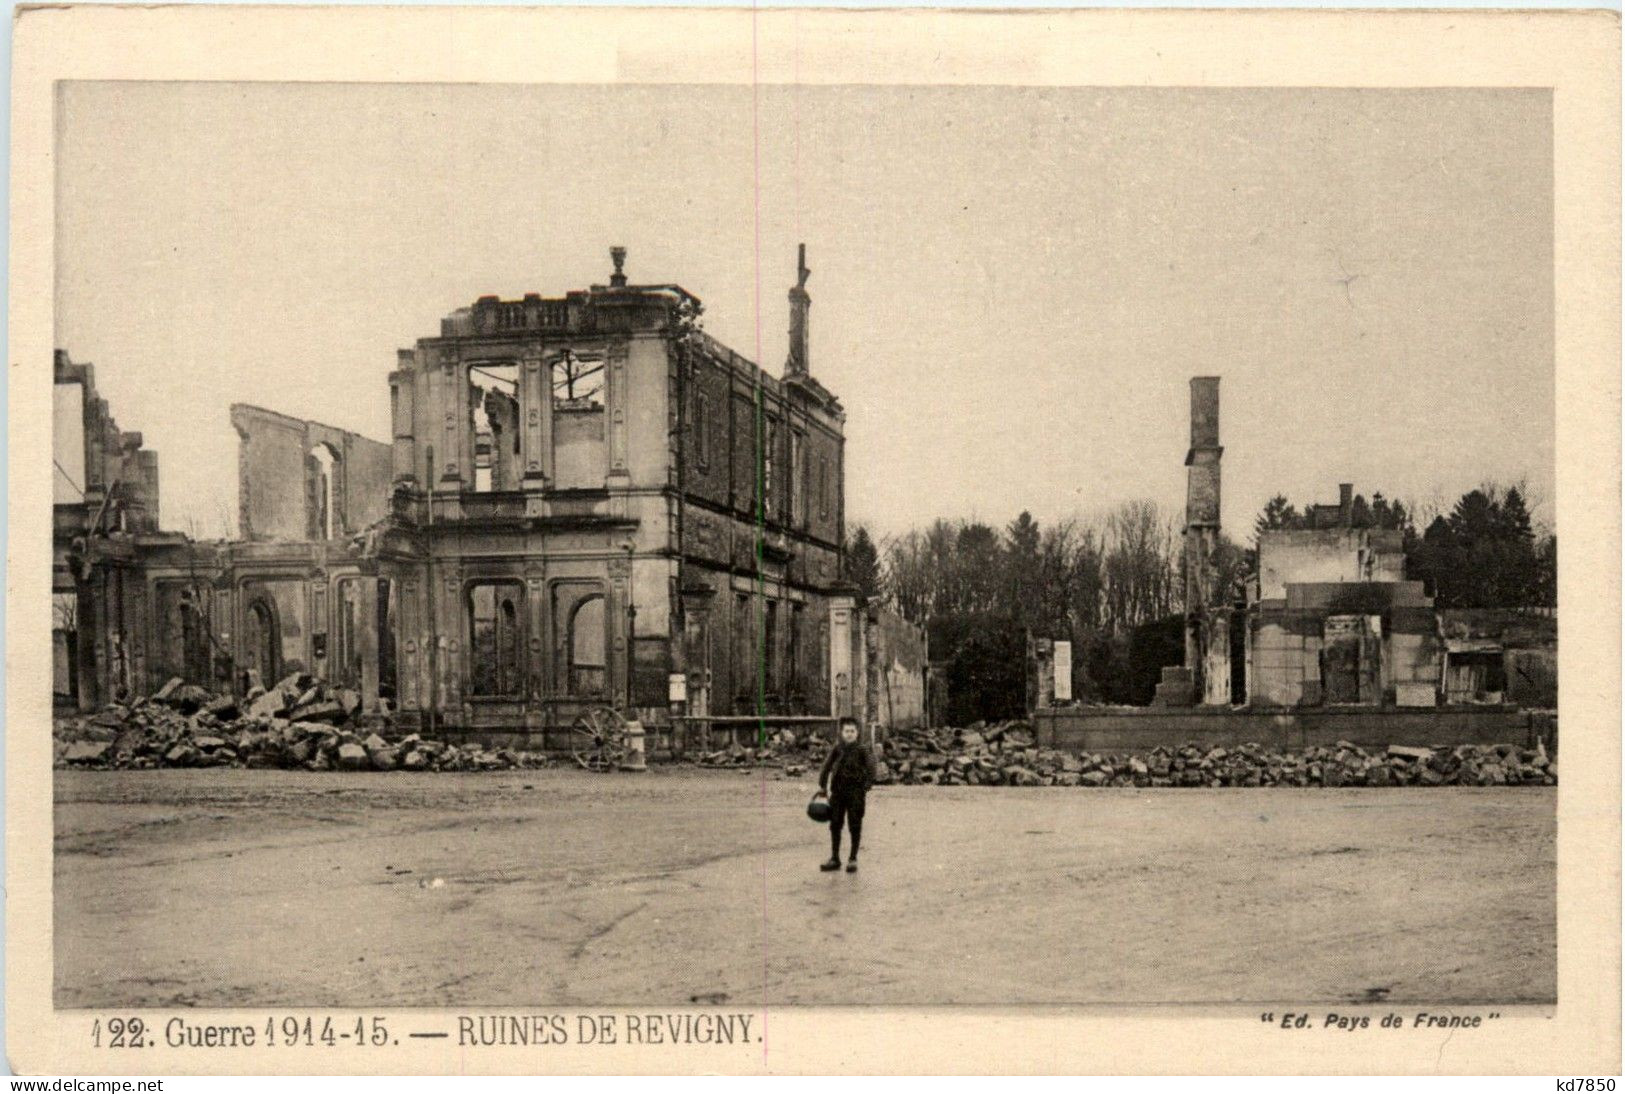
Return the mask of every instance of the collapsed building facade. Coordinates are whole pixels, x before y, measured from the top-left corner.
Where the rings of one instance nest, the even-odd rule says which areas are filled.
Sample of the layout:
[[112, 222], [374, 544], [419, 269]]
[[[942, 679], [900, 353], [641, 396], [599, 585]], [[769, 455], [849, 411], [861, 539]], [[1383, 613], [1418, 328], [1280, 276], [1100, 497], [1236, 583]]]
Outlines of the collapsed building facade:
[[1439, 612], [1420, 581], [1406, 580], [1403, 532], [1356, 525], [1352, 484], [1342, 484], [1338, 503], [1310, 505], [1303, 528], [1261, 531], [1251, 573], [1222, 535], [1219, 377], [1199, 376], [1190, 381], [1190, 435], [1182, 558], [1184, 605], [1184, 662], [1163, 668], [1151, 707], [1103, 707], [1056, 701], [1052, 670], [1041, 664], [1033, 715], [1040, 744], [1099, 752], [1199, 742], [1227, 747], [1255, 741], [1283, 750], [1344, 742], [1382, 749], [1393, 743], [1458, 744], [1549, 739], [1556, 700], [1556, 619], [1519, 611]]
[[[1513, 697], [1539, 702], [1544, 688], [1555, 706], [1555, 625], [1515, 624], [1513, 611], [1480, 613], [1473, 619], [1437, 611], [1422, 582], [1406, 579], [1404, 532], [1356, 525], [1353, 484], [1340, 484], [1338, 503], [1309, 505], [1304, 528], [1261, 530], [1253, 576], [1242, 585], [1225, 581], [1218, 562], [1222, 447], [1219, 443], [1219, 377], [1196, 377], [1191, 380], [1191, 439], [1184, 548], [1186, 604], [1185, 664], [1165, 670], [1157, 699], [1163, 705], [1247, 706], [1260, 709], [1335, 706], [1378, 708], [1431, 708], [1446, 704], [1503, 704]], [[1532, 632], [1551, 635], [1549, 660], [1533, 650]], [[1510, 672], [1532, 683], [1516, 694], [1504, 684]]]
[[[676, 284], [630, 285], [617, 247], [609, 283], [555, 297], [483, 298], [446, 316], [438, 332], [399, 352], [389, 379], [392, 431], [388, 443], [254, 406], [231, 407], [239, 440], [239, 540], [207, 544], [156, 528], [156, 465], [133, 436], [99, 423], [91, 456], [91, 409], [83, 409], [85, 462], [102, 461], [80, 498], [58, 498], [58, 596], [73, 602], [81, 625], [59, 640], [75, 671], [71, 698], [83, 709], [158, 686], [170, 676], [240, 691], [303, 670], [357, 692], [365, 710], [387, 709], [405, 726], [522, 737], [530, 746], [559, 747], [583, 710], [606, 705], [649, 724], [748, 716], [885, 716], [923, 709], [925, 650], [860, 608], [843, 575], [845, 410], [810, 371], [805, 251], [790, 295], [790, 352], [782, 375], [776, 377], [699, 330], [700, 301]], [[58, 353], [58, 390], [79, 368]], [[125, 475], [105, 469], [116, 449]], [[78, 443], [58, 425], [58, 446]], [[91, 394], [82, 405], [106, 413]]]

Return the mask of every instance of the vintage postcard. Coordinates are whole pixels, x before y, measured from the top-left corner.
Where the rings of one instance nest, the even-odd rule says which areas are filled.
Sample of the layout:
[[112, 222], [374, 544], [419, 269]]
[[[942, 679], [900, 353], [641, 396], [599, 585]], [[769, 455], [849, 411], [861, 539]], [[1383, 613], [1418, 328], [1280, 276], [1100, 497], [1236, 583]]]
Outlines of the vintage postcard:
[[166, 7], [24, 8], [14, 27], [7, 677], [7, 1046], [19, 1074], [1069, 1072], [1611, 1074], [1619, 1072], [1619, 17], [1611, 12], [915, 11]]

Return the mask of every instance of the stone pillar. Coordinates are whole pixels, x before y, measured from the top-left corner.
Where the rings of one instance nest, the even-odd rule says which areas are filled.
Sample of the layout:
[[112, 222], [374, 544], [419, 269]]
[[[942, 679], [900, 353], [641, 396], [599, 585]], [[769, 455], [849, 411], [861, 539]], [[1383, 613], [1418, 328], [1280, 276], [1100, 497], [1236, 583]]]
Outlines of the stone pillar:
[[550, 369], [537, 348], [522, 363], [519, 394], [521, 421], [522, 482], [525, 489], [546, 489], [552, 473], [551, 419], [552, 399]]
[[361, 665], [360, 690], [363, 710], [370, 714], [378, 709], [380, 643], [383, 639], [378, 630], [378, 579], [373, 575], [364, 575], [360, 582], [361, 592], [359, 609], [362, 621], [357, 634]]
[[460, 492], [465, 466], [469, 466], [464, 450], [472, 444], [466, 427], [467, 379], [463, 376], [454, 350], [442, 350], [438, 375], [438, 389], [432, 403], [441, 420], [441, 442], [439, 449], [441, 469], [436, 490]]
[[631, 348], [625, 341], [618, 341], [607, 347], [605, 363], [605, 406], [608, 452], [606, 487], [622, 496], [611, 499], [611, 512], [617, 516], [626, 516], [627, 504], [624, 492], [630, 485], [628, 446], [628, 417], [630, 406], [628, 362]]
[[830, 597], [829, 657], [830, 673], [830, 713], [836, 718], [855, 716], [855, 703], [856, 689], [861, 683], [855, 676], [854, 654], [855, 636], [855, 596], [839, 594]]
[[392, 436], [392, 482], [415, 481], [417, 474], [414, 453], [414, 419], [416, 374], [413, 370], [414, 360], [413, 350], [400, 350], [398, 354], [398, 369], [389, 375], [391, 398]]
[[1231, 701], [1231, 679], [1230, 637], [1231, 611], [1227, 607], [1209, 608], [1205, 637], [1205, 654], [1202, 673], [1203, 689], [1203, 703], [1209, 705], [1229, 705]]

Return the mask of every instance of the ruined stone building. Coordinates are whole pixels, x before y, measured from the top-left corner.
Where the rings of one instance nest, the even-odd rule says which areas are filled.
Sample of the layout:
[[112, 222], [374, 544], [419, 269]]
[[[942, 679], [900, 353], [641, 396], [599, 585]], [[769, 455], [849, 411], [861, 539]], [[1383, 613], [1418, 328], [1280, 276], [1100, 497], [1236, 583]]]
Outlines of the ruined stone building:
[[841, 587], [844, 410], [808, 368], [806, 268], [791, 295], [791, 349], [782, 377], [776, 377], [691, 326], [700, 302], [677, 285], [628, 285], [618, 250], [609, 284], [555, 298], [483, 299], [446, 317], [439, 333], [402, 352], [392, 375], [392, 507], [373, 548], [398, 608], [397, 692], [401, 715], [473, 728], [539, 730], [566, 723], [583, 704], [610, 703], [660, 717], [678, 675], [690, 714], [774, 713], [851, 708], [853, 600]]
[[790, 295], [790, 352], [782, 375], [775, 376], [698, 330], [699, 301], [676, 284], [630, 285], [617, 247], [609, 283], [555, 297], [483, 298], [446, 316], [438, 332], [401, 351], [388, 378], [393, 429], [388, 443], [248, 405], [230, 408], [239, 439], [239, 539], [208, 544], [158, 530], [156, 460], [135, 434], [120, 434], [95, 394], [90, 369], [57, 354], [58, 448], [76, 490], [57, 496], [57, 598], [77, 614], [77, 628], [59, 627], [61, 693], [83, 708], [154, 688], [171, 676], [236, 690], [304, 670], [356, 691], [365, 708], [390, 707], [404, 725], [521, 735], [545, 745], [585, 707], [605, 704], [659, 725], [675, 710], [689, 715], [874, 713], [923, 708], [924, 642], [892, 634], [885, 647], [913, 651], [901, 660], [864, 647], [869, 621], [842, 580], [845, 411], [810, 370], [805, 253]]
[[1352, 485], [1343, 484], [1335, 524], [1326, 506], [1315, 506], [1315, 528], [1267, 531], [1258, 536], [1258, 578], [1250, 607], [1246, 675], [1249, 700], [1256, 706], [1312, 706], [1324, 704], [1425, 707], [1439, 703], [1442, 665], [1438, 618], [1421, 582], [1405, 580], [1402, 531], [1354, 527], [1351, 518]]
[[140, 432], [122, 432], [96, 388], [94, 366], [74, 363], [66, 352], [56, 351], [53, 363], [53, 691], [56, 696], [82, 699], [87, 709], [144, 676], [143, 647], [125, 640], [132, 628], [127, 621], [143, 620], [146, 604], [141, 567], [146, 553], [173, 537], [159, 532], [158, 454], [145, 449]]
[[1420, 581], [1406, 580], [1403, 532], [1355, 525], [1353, 484], [1341, 484], [1338, 503], [1310, 505], [1305, 512], [1307, 528], [1263, 531], [1257, 538], [1255, 574], [1240, 590], [1223, 579], [1219, 562], [1220, 508], [1219, 379], [1198, 376], [1191, 381], [1191, 436], [1184, 549], [1186, 640], [1185, 664], [1165, 669], [1156, 693], [1158, 705], [1271, 708], [1359, 707], [1422, 708], [1450, 704], [1496, 704], [1512, 699], [1555, 702], [1555, 629], [1502, 613], [1438, 613]]

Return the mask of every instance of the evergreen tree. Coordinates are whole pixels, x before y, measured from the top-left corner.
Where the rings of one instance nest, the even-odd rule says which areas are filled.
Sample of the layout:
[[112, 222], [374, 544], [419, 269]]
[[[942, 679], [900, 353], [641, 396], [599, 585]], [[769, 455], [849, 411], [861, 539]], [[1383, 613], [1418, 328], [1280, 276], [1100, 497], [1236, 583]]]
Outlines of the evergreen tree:
[[865, 603], [879, 599], [882, 591], [882, 574], [879, 553], [865, 527], [858, 525], [845, 549], [847, 578], [858, 587], [861, 599]]
[[1009, 611], [1023, 627], [1032, 626], [1041, 609], [1039, 602], [1041, 533], [1038, 525], [1026, 510], [1006, 527], [1006, 554], [1005, 569]]
[[1549, 560], [1543, 554], [1546, 544], [1536, 545], [1531, 519], [1521, 492], [1514, 487], [1503, 494], [1493, 486], [1469, 491], [1458, 500], [1448, 517], [1436, 518], [1418, 542], [1407, 536], [1408, 574], [1423, 583], [1439, 608], [1516, 608], [1537, 605], [1555, 597], [1555, 546]]
[[1304, 525], [1304, 519], [1284, 495], [1277, 494], [1268, 501], [1255, 522], [1255, 543], [1257, 537], [1267, 531], [1301, 529]]
[[1356, 495], [1351, 504], [1350, 513], [1350, 526], [1357, 528], [1367, 528], [1378, 527], [1374, 519], [1372, 508], [1363, 495]]

